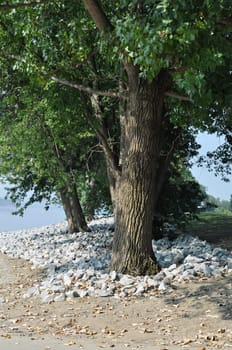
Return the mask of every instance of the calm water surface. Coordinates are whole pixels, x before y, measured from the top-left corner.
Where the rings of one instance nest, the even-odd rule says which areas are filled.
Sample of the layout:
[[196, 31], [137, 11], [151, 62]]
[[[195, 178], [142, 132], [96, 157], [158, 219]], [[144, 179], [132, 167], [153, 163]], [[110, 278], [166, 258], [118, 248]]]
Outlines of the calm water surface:
[[25, 213], [23, 217], [12, 215], [12, 212], [16, 209], [12, 206], [0, 206], [0, 232], [7, 231], [26, 229], [43, 226], [47, 225], [54, 224], [61, 222], [65, 220], [65, 215], [63, 209], [60, 207], [51, 207], [47, 212], [42, 206], [36, 205], [28, 208]]

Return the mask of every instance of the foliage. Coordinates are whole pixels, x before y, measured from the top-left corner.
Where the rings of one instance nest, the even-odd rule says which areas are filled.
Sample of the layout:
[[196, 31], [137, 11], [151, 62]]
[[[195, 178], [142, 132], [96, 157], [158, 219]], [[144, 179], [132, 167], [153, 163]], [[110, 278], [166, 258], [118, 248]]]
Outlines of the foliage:
[[[20, 214], [29, 205], [35, 201], [47, 200], [46, 207], [55, 193], [58, 197], [65, 184], [73, 181], [78, 183], [78, 177], [87, 171], [86, 160], [90, 147], [96, 143], [96, 139], [90, 128], [86, 129], [86, 122], [79, 108], [80, 102], [74, 91], [54, 85], [44, 88], [28, 83], [23, 86], [22, 81], [18, 81], [18, 86], [11, 85], [18, 93], [12, 96], [12, 90], [6, 90], [1, 105], [1, 129], [2, 133], [0, 138], [1, 174], [11, 185], [9, 189], [9, 196], [20, 208]], [[31, 193], [29, 199], [21, 206], [29, 191]]]
[[[80, 178], [80, 180], [78, 183], [78, 193], [80, 193], [81, 203], [83, 209], [86, 216], [89, 220], [94, 218], [95, 214], [106, 212], [112, 212], [112, 205], [107, 178], [105, 163], [102, 157], [97, 156], [97, 159], [93, 159], [94, 163], [91, 168], [91, 172], [83, 179]], [[96, 155], [92, 157], [96, 158]]]
[[232, 174], [232, 136], [227, 137], [229, 133], [227, 130], [225, 137], [224, 142], [224, 143], [217, 147], [214, 151], [209, 152], [208, 151], [206, 156], [203, 156], [199, 157], [198, 161], [198, 165], [201, 166], [206, 165], [209, 172], [214, 172], [215, 176], [216, 176], [220, 177], [223, 181], [228, 182], [230, 181], [230, 177]]
[[[103, 36], [95, 30], [94, 24], [86, 13], [81, 1], [71, 3], [59, 0], [42, 6], [13, 10], [1, 15], [2, 31], [1, 48], [8, 56], [17, 54], [19, 58], [14, 63], [14, 69], [26, 71], [30, 78], [44, 85], [54, 74], [73, 80], [88, 84], [95, 81], [98, 87], [104, 89], [115, 84], [118, 73], [120, 57], [129, 60], [139, 67], [140, 73], [144, 78], [152, 80], [163, 69], [167, 69], [172, 73], [175, 90], [190, 97], [195, 103], [191, 121], [203, 127], [207, 127], [209, 123], [213, 123], [215, 116], [220, 116], [223, 109], [231, 100], [231, 91], [229, 84], [229, 79], [231, 72], [228, 68], [231, 56], [230, 33], [230, 22], [231, 4], [226, 0], [221, 0], [216, 3], [212, 0], [187, 3], [179, 0], [174, 3], [166, 0], [154, 1], [144, 1], [140, 8], [137, 1], [123, 1], [111, 3], [103, 0], [103, 5], [114, 26], [113, 33]], [[186, 114], [186, 106], [178, 109], [184, 109]]]
[[201, 202], [207, 198], [206, 193], [202, 189], [198, 182], [193, 178], [190, 172], [184, 166], [180, 167], [172, 165], [170, 169], [170, 174], [164, 185], [161, 198], [160, 198], [154, 222], [154, 236], [156, 239], [165, 232], [165, 228], [167, 223], [179, 228], [183, 229], [192, 219], [197, 217], [198, 212], [198, 208]]
[[[20, 85], [13, 82], [10, 74], [4, 78], [0, 91], [9, 99], [7, 115], [12, 114], [15, 123], [11, 123], [17, 141], [15, 147], [7, 131], [9, 152], [3, 152], [8, 162], [23, 175], [21, 165], [29, 166], [32, 173], [47, 178], [59, 188], [67, 179], [67, 171], [75, 179], [80, 179], [80, 187], [87, 199], [86, 179], [97, 180], [101, 173], [94, 162], [92, 174], [87, 177], [83, 168], [89, 149], [96, 144], [92, 131], [96, 132], [105, 153], [109, 175], [113, 175], [117, 190], [116, 201], [117, 220], [113, 254], [115, 265], [122, 272], [139, 271], [146, 274], [148, 265], [156, 268], [147, 253], [151, 247], [144, 248], [151, 233], [151, 220], [149, 216], [153, 205], [152, 194], [159, 173], [169, 177], [166, 187], [168, 195], [176, 188], [182, 197], [176, 206], [159, 194], [159, 206], [165, 212], [168, 203], [171, 212], [176, 212], [179, 220], [187, 208], [180, 205], [181, 200], [201, 196], [199, 188], [189, 180], [185, 180], [184, 163], [189, 161], [184, 148], [176, 149], [171, 158], [176, 135], [181, 130], [190, 130], [193, 134], [196, 129], [212, 131], [215, 127], [218, 131], [222, 120], [224, 134], [227, 121], [231, 119], [231, 88], [229, 82], [231, 75], [231, 3], [226, 0], [175, 1], [161, 0], [127, 1], [77, 1], [57, 0], [35, 6], [19, 8], [0, 13], [0, 24], [1, 64], [5, 67], [10, 60], [10, 69], [20, 76]], [[136, 141], [140, 131], [147, 131], [149, 125], [138, 125], [142, 118], [140, 113], [129, 114], [141, 105], [145, 116], [148, 108], [148, 119], [151, 124], [153, 146], [149, 154], [150, 158], [145, 156], [147, 144], [143, 143], [144, 149], [139, 152], [130, 151], [131, 140]], [[139, 197], [148, 198], [146, 205], [135, 209], [144, 223], [139, 224], [134, 210], [126, 211], [130, 198], [122, 193], [126, 188], [131, 195], [131, 177], [143, 193], [137, 193], [133, 204], [137, 204]], [[20, 104], [14, 102], [8, 84], [14, 87], [26, 86], [25, 95]], [[126, 252], [128, 267], [123, 266], [122, 251], [129, 248], [135, 233], [138, 237], [134, 252]], [[140, 167], [147, 170], [146, 176], [139, 180], [134, 175]], [[11, 161], [13, 152], [22, 142], [23, 148], [17, 155], [19, 161]], [[77, 89], [79, 93], [69, 92], [64, 88], [57, 88], [57, 83]], [[134, 121], [135, 127], [128, 127], [125, 121], [126, 117]], [[33, 137], [35, 144], [31, 146], [23, 140]], [[84, 4], [93, 6], [88, 17]], [[149, 87], [153, 87], [155, 94], [152, 100]], [[171, 127], [165, 136], [164, 130], [171, 123]], [[111, 116], [111, 106], [117, 115]], [[34, 123], [31, 112], [37, 116]], [[174, 143], [167, 143], [168, 136]], [[152, 191], [146, 190], [150, 183]], [[145, 87], [143, 96], [140, 87]], [[28, 150], [33, 152], [26, 158]], [[190, 208], [197, 204], [190, 202]], [[29, 89], [36, 91], [30, 95]], [[35, 159], [37, 150], [40, 155]], [[135, 96], [139, 99], [136, 105]], [[147, 159], [153, 160], [148, 164]]]
[[[213, 93], [214, 95], [213, 87], [205, 94], [208, 83], [212, 83], [212, 76], [216, 83], [215, 71], [221, 66], [221, 73], [228, 63], [229, 58], [231, 54], [230, 37], [230, 17], [231, 3], [227, 0], [221, 0], [216, 3], [212, 1], [184, 2], [180, 0], [175, 2], [165, 1], [124, 1], [119, 3], [123, 11], [121, 16], [117, 14], [112, 19], [115, 26], [115, 32], [117, 38], [132, 62], [140, 67], [141, 75], [151, 80], [161, 69], [168, 68], [172, 68], [175, 72], [175, 81], [180, 90], [184, 91], [192, 98], [201, 98], [201, 103], [208, 104]], [[228, 21], [228, 25], [222, 25]], [[226, 84], [226, 78], [223, 83]]]
[[223, 207], [219, 208], [217, 208], [216, 211], [216, 213], [222, 214], [226, 216], [232, 216], [231, 210], [226, 209]]
[[[90, 156], [98, 143], [92, 131], [93, 127], [98, 128], [99, 123], [76, 91], [57, 84], [50, 80], [52, 74], [57, 74], [61, 77], [77, 80], [81, 77], [83, 83], [93, 82], [98, 74], [97, 87], [107, 88], [106, 80], [108, 70], [104, 69], [104, 63], [99, 61], [95, 53], [97, 47], [93, 38], [94, 26], [91, 20], [86, 17], [84, 8], [74, 4], [70, 5], [62, 1], [58, 1], [47, 5], [33, 8], [19, 8], [0, 15], [2, 53], [0, 56], [4, 77], [1, 88], [4, 93], [4, 100], [0, 107], [3, 116], [1, 128], [16, 129], [17, 136], [3, 130], [5, 135], [2, 140], [2, 157], [1, 172], [15, 187], [10, 190], [11, 198], [19, 204], [25, 198], [28, 191], [34, 192], [24, 207], [37, 200], [41, 201], [43, 197], [47, 199], [47, 205], [53, 192], [57, 194], [69, 177], [71, 172], [81, 192], [81, 201], [88, 213], [91, 201], [90, 194], [94, 190], [95, 205], [105, 206], [109, 204], [109, 194], [104, 163], [100, 157]], [[113, 121], [112, 107], [115, 103], [106, 98], [101, 98], [104, 105], [104, 113], [108, 123], [112, 123], [111, 137], [112, 141], [117, 127]], [[14, 153], [12, 159], [6, 157], [7, 151], [4, 145], [7, 137], [15, 137], [15, 147], [9, 146]], [[88, 179], [94, 180], [94, 189], [89, 190]], [[74, 11], [78, 11], [78, 18], [73, 17]], [[100, 192], [104, 193], [104, 198], [100, 198]], [[10, 124], [9, 119], [10, 112], [12, 115]]]
[[208, 201], [216, 206], [217, 206], [217, 210], [230, 210], [230, 201], [224, 200], [219, 199], [221, 198], [215, 198], [215, 197], [211, 195], [207, 195], [207, 197]]

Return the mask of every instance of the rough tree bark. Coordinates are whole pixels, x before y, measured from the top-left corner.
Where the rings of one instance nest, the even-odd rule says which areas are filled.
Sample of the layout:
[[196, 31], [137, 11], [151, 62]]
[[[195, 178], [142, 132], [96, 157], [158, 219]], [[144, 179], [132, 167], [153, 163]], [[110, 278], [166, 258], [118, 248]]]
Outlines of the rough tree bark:
[[69, 186], [65, 186], [60, 192], [61, 199], [65, 213], [68, 224], [68, 229], [70, 233], [82, 231], [80, 232], [89, 232], [90, 230], [86, 222], [80, 203], [77, 193], [76, 188], [77, 187], [73, 184], [70, 190]]
[[160, 142], [159, 138], [163, 103], [163, 97], [159, 87], [158, 81], [148, 82], [139, 78], [137, 73], [137, 76], [134, 75], [129, 84], [129, 98], [123, 124], [123, 136], [121, 140], [121, 172], [116, 181], [115, 214], [115, 234], [113, 244], [112, 259], [110, 268], [123, 273], [138, 274], [156, 274], [159, 270], [152, 248], [152, 221], [154, 209], [154, 192], [157, 167], [160, 151]]

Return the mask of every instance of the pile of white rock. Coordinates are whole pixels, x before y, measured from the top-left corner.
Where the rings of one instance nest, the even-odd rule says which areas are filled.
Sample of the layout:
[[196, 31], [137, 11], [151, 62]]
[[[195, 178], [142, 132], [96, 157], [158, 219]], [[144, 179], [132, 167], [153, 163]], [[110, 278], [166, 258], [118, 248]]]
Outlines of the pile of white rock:
[[72, 298], [89, 296], [98, 297], [124, 297], [134, 295], [143, 296], [155, 294], [159, 291], [164, 291], [174, 285], [184, 281], [188, 281], [203, 277], [218, 277], [232, 273], [232, 254], [226, 250], [220, 248], [216, 248], [208, 243], [192, 236], [183, 234], [172, 240], [165, 238], [153, 242], [154, 251], [159, 264], [162, 268], [158, 274], [153, 276], [134, 276], [119, 274], [114, 271], [109, 273], [108, 268], [110, 260], [113, 235], [113, 217], [109, 218], [102, 218], [94, 221], [89, 225], [92, 231], [87, 233], [79, 233], [68, 234], [67, 229], [67, 224], [63, 223], [34, 229], [0, 233], [0, 251], [12, 257], [22, 258], [32, 262], [34, 268], [45, 268], [46, 276], [42, 282], [29, 289], [23, 296], [27, 298], [39, 294], [43, 302], [61, 301]]

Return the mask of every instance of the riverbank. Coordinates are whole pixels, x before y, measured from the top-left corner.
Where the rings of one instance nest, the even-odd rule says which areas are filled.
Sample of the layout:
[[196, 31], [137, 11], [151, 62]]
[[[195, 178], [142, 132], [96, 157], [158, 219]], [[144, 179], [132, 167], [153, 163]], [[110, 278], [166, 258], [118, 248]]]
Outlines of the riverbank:
[[92, 232], [84, 233], [79, 232], [70, 234], [67, 230], [66, 222], [28, 230], [20, 230], [12, 232], [1, 232], [0, 237], [0, 251], [12, 257], [19, 258], [30, 261], [34, 268], [44, 269], [44, 277], [42, 281], [34, 285], [25, 292], [23, 298], [29, 298], [38, 295], [44, 303], [63, 301], [86, 297], [109, 297], [122, 298], [130, 296], [154, 296], [159, 292], [174, 288], [179, 284], [204, 278], [212, 278], [216, 279], [222, 276], [232, 274], [232, 255], [229, 251], [212, 245], [188, 234], [182, 234], [173, 239], [164, 238], [153, 242], [153, 248], [158, 262], [162, 269], [156, 276], [132, 276], [119, 274], [114, 271], [108, 273], [108, 267], [110, 262], [113, 236], [113, 217], [103, 217], [89, 223]]
[[164, 267], [158, 277], [134, 277], [107, 272], [110, 255], [113, 232], [113, 218], [104, 218], [90, 223], [93, 232], [69, 235], [65, 223], [42, 227], [35, 229], [1, 233], [0, 238], [1, 253], [0, 258], [0, 350], [29, 349], [33, 345], [33, 349], [65, 349], [69, 347], [75, 349], [82, 348], [88, 350], [105, 348], [158, 350], [165, 349], [171, 350], [188, 349], [230, 349], [232, 345], [232, 303], [231, 299], [232, 275], [230, 270], [231, 254], [227, 251], [209, 244], [189, 235], [183, 235], [172, 241], [165, 239], [154, 243], [158, 260]]

